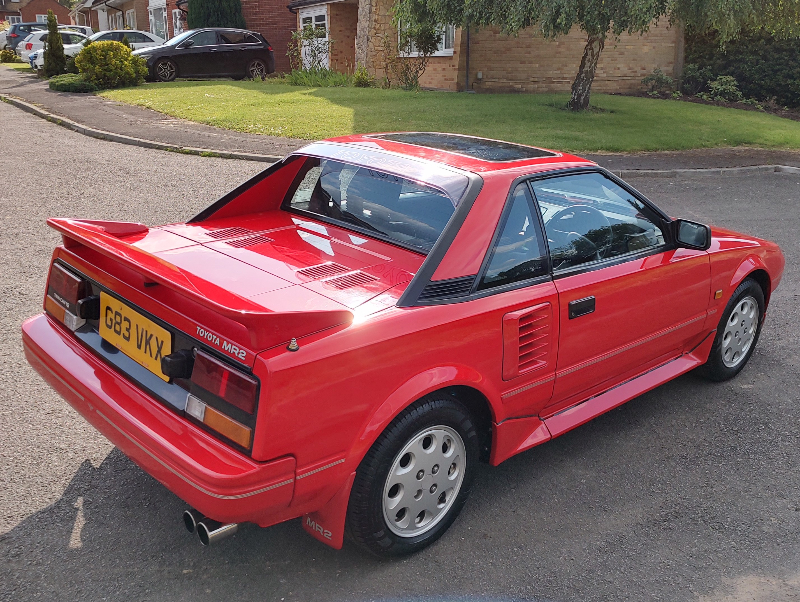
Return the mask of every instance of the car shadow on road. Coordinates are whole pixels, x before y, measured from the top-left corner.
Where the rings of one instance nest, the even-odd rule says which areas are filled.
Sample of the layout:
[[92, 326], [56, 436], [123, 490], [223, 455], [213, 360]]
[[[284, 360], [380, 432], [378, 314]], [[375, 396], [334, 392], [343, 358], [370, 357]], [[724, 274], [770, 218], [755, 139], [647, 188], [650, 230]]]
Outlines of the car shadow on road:
[[[479, 600], [610, 599], [623, 590], [635, 600], [671, 590], [676, 600], [716, 586], [719, 578], [704, 560], [713, 551], [721, 562], [735, 561], [726, 545], [743, 534], [725, 530], [728, 518], [706, 497], [719, 497], [742, 476], [734, 473], [708, 476], [708, 468], [719, 463], [716, 454], [702, 455], [711, 442], [726, 449], [742, 435], [740, 431], [721, 441], [726, 431], [714, 417], [720, 404], [720, 388], [688, 374], [552, 442], [511, 459], [496, 468], [481, 466], [471, 500], [461, 517], [440, 541], [414, 557], [386, 562], [364, 555], [350, 545], [336, 552], [307, 536], [297, 520], [263, 529], [247, 524], [233, 537], [206, 549], [183, 528], [180, 516], [186, 505], [115, 449], [96, 467], [86, 460], [57, 502], [25, 519], [0, 539], [0, 598], [12, 600], [220, 600], [389, 600], [442, 601]], [[733, 501], [745, 507], [741, 521], [748, 521], [750, 500]]]

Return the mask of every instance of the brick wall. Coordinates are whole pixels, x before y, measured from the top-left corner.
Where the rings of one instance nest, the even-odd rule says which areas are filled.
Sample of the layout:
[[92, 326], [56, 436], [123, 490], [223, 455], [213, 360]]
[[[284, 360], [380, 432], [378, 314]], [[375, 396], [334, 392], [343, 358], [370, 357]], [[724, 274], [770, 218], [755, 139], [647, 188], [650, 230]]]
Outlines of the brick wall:
[[328, 4], [328, 17], [329, 37], [333, 42], [330, 55], [330, 69], [341, 72], [353, 73], [355, 62], [355, 42], [358, 14], [358, 5], [341, 2]]
[[32, 0], [20, 10], [23, 22], [36, 22], [36, 14], [47, 14], [48, 9], [52, 10], [55, 14], [59, 24], [70, 24], [71, 20], [69, 14], [69, 9], [59, 4], [54, 0]]
[[288, 0], [241, 0], [243, 13], [248, 29], [261, 33], [270, 43], [273, 48], [275, 60], [275, 67], [277, 72], [286, 72], [290, 70], [287, 54], [291, 34], [297, 27], [297, 16], [287, 9]]

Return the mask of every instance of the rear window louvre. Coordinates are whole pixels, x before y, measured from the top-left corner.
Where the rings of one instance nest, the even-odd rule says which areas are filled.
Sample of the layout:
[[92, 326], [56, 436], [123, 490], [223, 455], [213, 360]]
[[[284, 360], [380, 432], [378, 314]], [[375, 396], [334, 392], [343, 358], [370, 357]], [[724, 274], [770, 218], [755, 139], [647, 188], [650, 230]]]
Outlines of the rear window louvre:
[[332, 277], [350, 271], [345, 266], [332, 262], [325, 263], [300, 269], [296, 272], [305, 277], [315, 280]]
[[216, 239], [221, 239], [239, 237], [253, 234], [253, 231], [242, 227], [233, 227], [217, 230], [212, 232], [208, 232], [209, 236]]
[[225, 241], [225, 244], [237, 248], [242, 248], [270, 242], [274, 240], [264, 235], [257, 235], [254, 236]]
[[337, 289], [342, 290], [371, 283], [378, 280], [379, 278], [363, 272], [357, 271], [345, 275], [329, 279], [324, 281], [325, 283], [330, 285]]

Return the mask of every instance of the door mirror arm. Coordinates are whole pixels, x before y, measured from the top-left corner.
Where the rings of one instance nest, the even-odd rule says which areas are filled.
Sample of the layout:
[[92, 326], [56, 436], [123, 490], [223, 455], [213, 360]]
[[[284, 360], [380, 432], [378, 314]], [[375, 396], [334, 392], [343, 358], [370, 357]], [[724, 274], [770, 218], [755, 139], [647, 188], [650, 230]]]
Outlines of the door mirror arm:
[[684, 248], [700, 250], [708, 250], [711, 243], [711, 231], [709, 226], [695, 222], [681, 219], [678, 219], [671, 222], [672, 234], [678, 248]]

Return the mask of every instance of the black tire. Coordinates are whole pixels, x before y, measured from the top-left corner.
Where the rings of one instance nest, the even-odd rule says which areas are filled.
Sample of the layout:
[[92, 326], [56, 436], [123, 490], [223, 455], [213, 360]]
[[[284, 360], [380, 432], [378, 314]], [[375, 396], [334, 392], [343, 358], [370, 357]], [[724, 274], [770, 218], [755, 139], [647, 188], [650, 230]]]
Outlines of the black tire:
[[177, 76], [177, 66], [172, 60], [164, 58], [157, 61], [153, 69], [154, 77], [157, 81], [166, 82], [170, 82], [175, 80]]
[[[426, 547], [441, 537], [457, 517], [468, 497], [479, 457], [479, 439], [474, 421], [467, 409], [450, 395], [434, 393], [420, 400], [394, 419], [373, 445], [358, 467], [347, 510], [346, 532], [349, 538], [360, 547], [378, 556], [393, 557], [414, 553]], [[464, 475], [458, 490], [450, 504], [424, 533], [414, 536], [401, 536], [390, 529], [384, 516], [383, 498], [390, 471], [402, 450], [426, 431], [437, 428], [450, 428], [459, 435], [465, 452]], [[436, 480], [436, 466], [424, 479]], [[442, 470], [437, 479], [443, 480], [448, 478], [449, 471]], [[424, 483], [426, 493], [434, 486]], [[442, 496], [447, 485], [443, 484], [441, 491]]]
[[[765, 306], [764, 294], [759, 284], [752, 279], [746, 278], [736, 289], [732, 295], [720, 319], [713, 345], [707, 362], [699, 368], [700, 374], [710, 380], [717, 382], [728, 380], [735, 376], [742, 370], [749, 360], [755, 348], [759, 338], [763, 321]], [[726, 359], [725, 332], [732, 315], [750, 299], [754, 300], [757, 307], [758, 314], [755, 319], [755, 331], [752, 335], [752, 341], [744, 353], [739, 357], [729, 355]]]
[[268, 74], [267, 64], [262, 59], [254, 59], [248, 63], [247, 70], [247, 77], [254, 80], [257, 79], [264, 80]]

